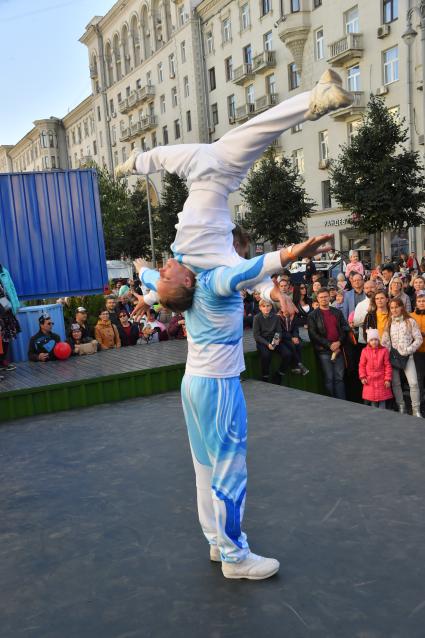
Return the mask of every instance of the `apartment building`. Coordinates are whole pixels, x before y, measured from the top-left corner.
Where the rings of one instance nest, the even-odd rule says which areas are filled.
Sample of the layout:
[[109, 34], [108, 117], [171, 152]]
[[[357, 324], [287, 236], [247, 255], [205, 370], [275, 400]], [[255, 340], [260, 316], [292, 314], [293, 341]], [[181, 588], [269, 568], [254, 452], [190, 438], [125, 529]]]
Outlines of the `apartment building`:
[[105, 154], [102, 155], [98, 154], [97, 139], [97, 134], [95, 122], [95, 115], [93, 107], [93, 96], [90, 95], [65, 116], [61, 119], [66, 138], [67, 159], [69, 168], [78, 168], [91, 162], [95, 162], [101, 166], [106, 164]]
[[[327, 67], [332, 66], [340, 73], [347, 88], [355, 94], [354, 104], [317, 121], [298, 126], [286, 132], [275, 142], [277, 149], [291, 157], [304, 179], [307, 192], [317, 204], [317, 210], [307, 222], [309, 234], [335, 232], [335, 247], [343, 250], [358, 249], [366, 260], [370, 255], [371, 237], [362, 237], [348, 224], [349, 212], [339, 209], [330, 197], [329, 160], [337, 156], [341, 145], [349, 141], [356, 132], [371, 93], [383, 96], [388, 106], [397, 116], [410, 118], [408, 106], [408, 50], [401, 37], [406, 27], [405, 14], [399, 14], [398, 0], [256, 0], [203, 0], [196, 9], [201, 19], [204, 44], [210, 133], [213, 139], [222, 135], [231, 127], [314, 85]], [[417, 149], [423, 141], [422, 106], [422, 96], [416, 89], [413, 98], [416, 109], [415, 125], [412, 129], [412, 146]], [[407, 233], [384, 233], [382, 252], [387, 255], [406, 247], [409, 238]], [[420, 43], [416, 41], [410, 65], [414, 76], [413, 85], [421, 90]], [[421, 250], [425, 247], [423, 228], [410, 232], [410, 242]], [[236, 193], [230, 201], [236, 217], [243, 215], [240, 199]]]
[[[87, 46], [93, 87], [93, 106], [96, 124], [98, 154], [104, 157], [109, 170], [126, 160], [135, 145], [145, 149], [164, 144], [184, 143], [208, 141], [207, 120], [199, 18], [192, 12], [188, 1], [153, 0], [148, 3], [142, 3], [138, 0], [119, 0], [104, 17], [96, 17], [92, 19], [80, 41]], [[154, 180], [160, 186], [158, 175]]]
[[67, 167], [66, 142], [61, 120], [55, 117], [33, 121], [34, 126], [16, 145], [0, 147], [0, 172], [17, 171], [40, 171]]

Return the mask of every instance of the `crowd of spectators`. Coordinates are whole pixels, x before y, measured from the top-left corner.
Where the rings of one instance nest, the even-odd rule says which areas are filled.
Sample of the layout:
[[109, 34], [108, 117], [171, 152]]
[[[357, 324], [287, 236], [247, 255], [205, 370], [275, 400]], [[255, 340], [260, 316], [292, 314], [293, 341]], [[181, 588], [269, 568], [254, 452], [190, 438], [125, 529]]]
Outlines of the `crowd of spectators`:
[[[311, 259], [305, 260], [305, 268], [301, 279], [288, 270], [273, 278], [275, 283], [291, 301], [284, 313], [276, 305], [262, 300], [259, 291], [242, 290], [245, 329], [252, 329], [260, 359], [262, 380], [280, 383], [287, 373], [306, 375], [310, 372], [303, 362], [303, 343], [310, 340], [322, 372], [326, 392], [333, 397], [365, 402], [378, 407], [396, 407], [401, 413], [410, 408], [414, 416], [420, 416], [425, 408], [425, 341], [425, 260], [418, 261], [414, 252], [369, 270], [353, 250], [337, 277], [328, 279]], [[132, 311], [142, 292], [137, 281], [119, 282], [105, 293], [104, 304], [97, 317], [89, 317], [85, 307], [78, 307], [67, 327], [67, 339], [72, 355], [94, 354], [99, 351], [153, 343], [170, 339], [186, 339], [185, 316], [168, 312], [160, 306], [153, 307], [141, 320], [133, 320]], [[30, 360], [43, 362], [55, 359], [55, 346], [61, 338], [54, 333], [52, 320], [47, 314], [39, 317], [39, 331], [30, 340], [28, 352]], [[271, 374], [273, 358], [278, 358], [277, 373]]]

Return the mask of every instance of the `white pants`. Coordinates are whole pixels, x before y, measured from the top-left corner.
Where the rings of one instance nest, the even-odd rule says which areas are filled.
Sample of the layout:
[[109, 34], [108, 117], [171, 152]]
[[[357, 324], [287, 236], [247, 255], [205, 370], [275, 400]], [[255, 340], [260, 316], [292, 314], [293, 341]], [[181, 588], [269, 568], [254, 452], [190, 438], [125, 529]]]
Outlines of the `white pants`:
[[162, 170], [177, 174], [188, 181], [189, 195], [179, 216], [176, 237], [172, 247], [173, 252], [182, 263], [203, 269], [235, 265], [241, 261], [233, 247], [232, 222], [227, 200], [229, 194], [237, 189], [253, 164], [278, 136], [287, 129], [304, 120], [309, 104], [310, 92], [305, 92], [285, 101], [249, 120], [240, 126], [229, 131], [219, 140], [211, 144], [188, 144], [157, 147], [138, 156], [135, 167], [137, 173], [145, 174]]
[[[410, 355], [406, 367], [404, 371], [409, 385], [412, 405], [413, 410], [420, 410], [420, 393], [418, 383], [416, 368], [413, 355]], [[392, 386], [397, 406], [404, 405], [404, 401], [400, 378], [400, 371], [393, 368], [392, 377]]]

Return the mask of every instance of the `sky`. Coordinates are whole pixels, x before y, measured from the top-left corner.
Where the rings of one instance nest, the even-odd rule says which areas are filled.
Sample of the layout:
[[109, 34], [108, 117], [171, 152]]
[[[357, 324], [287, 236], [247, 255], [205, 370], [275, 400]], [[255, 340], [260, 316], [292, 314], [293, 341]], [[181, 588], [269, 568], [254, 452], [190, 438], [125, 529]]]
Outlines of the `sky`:
[[113, 0], [0, 0], [0, 144], [16, 144], [33, 126], [33, 120], [54, 116], [61, 118], [91, 93], [87, 47], [78, 41], [85, 31], [85, 27], [94, 15], [105, 15], [114, 4]]

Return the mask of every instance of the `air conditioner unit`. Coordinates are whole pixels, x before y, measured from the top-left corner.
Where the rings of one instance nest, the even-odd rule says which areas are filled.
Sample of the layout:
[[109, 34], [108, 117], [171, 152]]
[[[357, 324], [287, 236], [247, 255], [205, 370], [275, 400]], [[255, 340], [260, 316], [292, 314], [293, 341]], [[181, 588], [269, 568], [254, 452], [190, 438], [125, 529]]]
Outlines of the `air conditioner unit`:
[[117, 114], [115, 111], [111, 113], [111, 117], [114, 118], [118, 117], [117, 116]]
[[424, 135], [422, 134], [418, 136], [418, 144], [420, 145], [424, 145]]
[[423, 82], [422, 80], [418, 80], [416, 84], [416, 89], [419, 91], [423, 91]]
[[175, 74], [174, 72], [170, 72], [169, 77], [171, 78], [169, 79], [173, 79], [175, 78]]
[[319, 165], [319, 169], [323, 170], [329, 168], [330, 162], [330, 160], [328, 159], [320, 159], [319, 162], [318, 167]]
[[389, 24], [383, 24], [385, 25], [381, 25], [377, 30], [377, 36], [380, 40], [381, 39], [389, 35], [391, 30], [391, 28]]
[[389, 91], [388, 87], [384, 85], [379, 87], [378, 88], [376, 91], [376, 95], [381, 96], [386, 95]]

